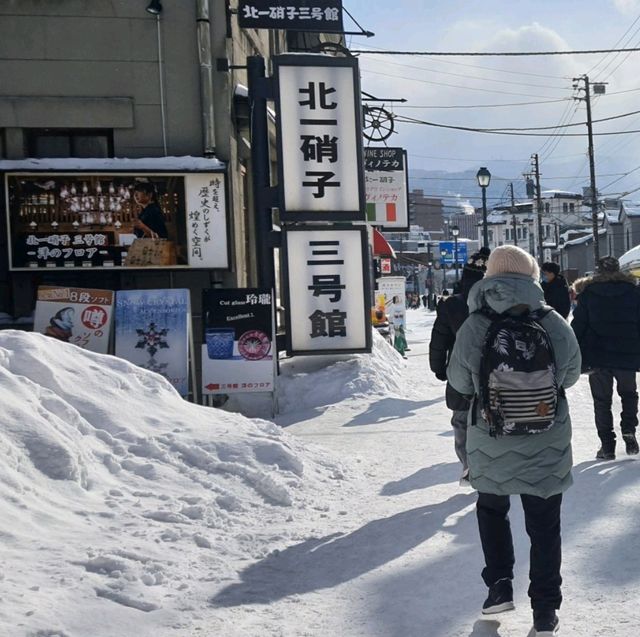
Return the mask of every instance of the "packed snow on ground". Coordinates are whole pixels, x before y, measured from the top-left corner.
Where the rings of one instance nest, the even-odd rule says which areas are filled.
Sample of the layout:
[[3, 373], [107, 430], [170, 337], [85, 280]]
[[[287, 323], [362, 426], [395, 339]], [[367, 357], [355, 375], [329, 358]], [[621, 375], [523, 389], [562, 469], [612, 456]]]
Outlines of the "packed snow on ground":
[[[3, 567], [0, 576], [0, 634], [36, 637], [194, 637], [526, 637], [532, 626], [527, 596], [528, 546], [519, 503], [514, 499], [511, 515], [516, 549], [516, 612], [486, 620], [479, 613], [486, 591], [480, 577], [482, 563], [475, 518], [475, 492], [457, 486], [461, 468], [455, 456], [443, 385], [428, 370], [428, 343], [435, 314], [422, 310], [409, 310], [407, 362], [378, 338], [372, 355], [284, 360], [279, 381], [280, 412], [271, 423], [185, 403], [162, 378], [113, 358], [92, 354], [30, 333], [0, 332], [1, 416], [0, 527]], [[640, 580], [639, 464], [620, 453], [616, 462], [594, 461], [597, 444], [588, 384], [585, 377], [569, 392], [574, 428], [575, 485], [565, 496], [563, 517], [565, 602], [560, 612], [563, 636], [636, 637], [640, 623], [637, 591]], [[271, 406], [247, 395], [235, 400], [235, 407], [271, 418]]]

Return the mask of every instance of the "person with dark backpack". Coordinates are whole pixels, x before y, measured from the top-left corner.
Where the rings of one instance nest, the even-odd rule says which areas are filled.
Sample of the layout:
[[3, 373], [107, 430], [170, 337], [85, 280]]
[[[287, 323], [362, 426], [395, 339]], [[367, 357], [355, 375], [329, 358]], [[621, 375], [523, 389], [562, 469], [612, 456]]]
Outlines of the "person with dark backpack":
[[562, 494], [572, 483], [571, 425], [565, 390], [579, 380], [581, 365], [580, 349], [572, 329], [558, 313], [544, 304], [543, 292], [538, 282], [539, 270], [534, 259], [518, 247], [507, 245], [496, 248], [488, 259], [486, 277], [472, 288], [468, 300], [470, 315], [458, 332], [447, 371], [449, 382], [457, 392], [472, 398], [467, 435], [467, 454], [470, 483], [478, 490], [477, 517], [485, 564], [482, 575], [489, 592], [481, 612], [487, 615], [513, 609], [513, 586], [514, 549], [508, 514], [511, 495], [519, 495], [523, 506], [526, 530], [531, 542], [529, 595], [533, 612], [534, 636], [556, 635], [559, 623], [556, 612], [561, 604], [561, 527], [560, 518]]

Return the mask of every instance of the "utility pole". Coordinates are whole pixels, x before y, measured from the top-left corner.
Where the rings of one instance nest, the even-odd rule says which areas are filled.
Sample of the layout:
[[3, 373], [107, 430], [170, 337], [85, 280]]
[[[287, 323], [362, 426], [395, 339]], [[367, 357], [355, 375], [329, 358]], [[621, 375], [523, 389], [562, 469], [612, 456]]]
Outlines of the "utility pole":
[[515, 203], [513, 183], [511, 181], [510, 186], [511, 203], [512, 219], [512, 226], [514, 246], [518, 246], [517, 231], [517, 222], [515, 212]]
[[532, 155], [532, 166], [534, 173], [535, 181], [537, 212], [538, 256], [539, 263], [541, 266], [544, 260], [542, 226], [542, 207], [540, 183], [539, 160], [538, 153]]
[[[585, 102], [586, 106], [588, 139], [588, 152], [590, 171], [590, 181], [593, 237], [594, 265], [594, 269], [597, 268], [600, 256], [599, 244], [598, 221], [598, 201], [596, 185], [594, 149], [591, 107], [591, 89], [593, 86], [594, 94], [605, 94], [605, 83], [598, 83], [590, 84], [589, 78], [586, 74], [573, 79], [573, 88], [584, 92], [584, 97], [574, 97], [574, 99]], [[578, 82], [583, 82], [583, 87], [578, 87]]]

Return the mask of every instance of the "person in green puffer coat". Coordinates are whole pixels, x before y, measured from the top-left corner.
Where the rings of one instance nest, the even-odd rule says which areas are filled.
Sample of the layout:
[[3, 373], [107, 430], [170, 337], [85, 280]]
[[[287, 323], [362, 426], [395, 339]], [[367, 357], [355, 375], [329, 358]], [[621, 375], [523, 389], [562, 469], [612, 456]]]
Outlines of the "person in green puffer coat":
[[[511, 495], [520, 495], [524, 511], [526, 528], [531, 541], [530, 595], [534, 616], [534, 634], [557, 631], [558, 620], [556, 612], [562, 602], [560, 569], [561, 557], [560, 514], [562, 494], [572, 483], [571, 425], [567, 400], [560, 391], [554, 424], [549, 430], [537, 434], [491, 436], [476, 399], [474, 419], [470, 410], [467, 438], [467, 452], [470, 483], [478, 491], [477, 514], [480, 536], [486, 564], [481, 576], [490, 590], [482, 610], [484, 615], [513, 609], [513, 580], [514, 551], [508, 515]], [[458, 332], [447, 370], [448, 379], [453, 388], [463, 395], [476, 396], [480, 389], [479, 370], [484, 341], [492, 320], [480, 311], [483, 307], [499, 314], [525, 314], [545, 307], [543, 292], [539, 284], [539, 270], [534, 258], [519, 248], [507, 245], [496, 248], [488, 259], [486, 277], [472, 288], [468, 300], [470, 315]], [[580, 349], [572, 329], [560, 315], [549, 307], [541, 321], [553, 346], [558, 387], [567, 388], [578, 382], [581, 369]]]

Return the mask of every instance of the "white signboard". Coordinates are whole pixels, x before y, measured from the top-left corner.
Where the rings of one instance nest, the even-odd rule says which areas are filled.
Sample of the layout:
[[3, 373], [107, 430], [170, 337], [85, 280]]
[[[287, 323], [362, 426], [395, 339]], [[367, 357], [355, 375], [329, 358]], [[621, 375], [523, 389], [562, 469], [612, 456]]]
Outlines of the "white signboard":
[[112, 320], [114, 292], [109, 290], [45, 286], [40, 286], [38, 291], [34, 321], [34, 331], [67, 342], [75, 344], [90, 351], [106, 354], [108, 350]]
[[360, 97], [357, 62], [356, 58], [338, 58], [322, 55], [306, 56], [279, 56], [276, 60], [278, 93], [277, 97], [280, 168], [280, 189], [281, 219], [286, 220], [364, 220], [364, 188], [360, 110]]
[[185, 178], [187, 209], [188, 258], [190, 267], [203, 268], [228, 268], [228, 263], [225, 190], [224, 175], [215, 173], [209, 174], [196, 174], [188, 174]]
[[313, 229], [308, 228], [287, 230], [285, 235], [287, 272], [285, 277], [287, 293], [287, 349], [290, 354], [302, 354], [350, 352], [365, 352], [371, 350], [370, 302], [365, 264], [367, 256], [366, 231], [360, 228], [346, 229], [321, 228]]
[[365, 148], [365, 180], [367, 221], [371, 224], [387, 229], [401, 230], [409, 228], [407, 168], [406, 161], [406, 152], [401, 148]]
[[389, 320], [396, 328], [402, 326], [406, 330], [406, 306], [405, 302], [406, 294], [406, 281], [405, 277], [395, 277], [391, 276], [377, 279], [377, 287], [376, 298], [380, 295], [384, 297], [385, 309]]

